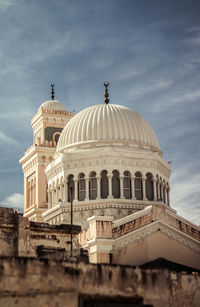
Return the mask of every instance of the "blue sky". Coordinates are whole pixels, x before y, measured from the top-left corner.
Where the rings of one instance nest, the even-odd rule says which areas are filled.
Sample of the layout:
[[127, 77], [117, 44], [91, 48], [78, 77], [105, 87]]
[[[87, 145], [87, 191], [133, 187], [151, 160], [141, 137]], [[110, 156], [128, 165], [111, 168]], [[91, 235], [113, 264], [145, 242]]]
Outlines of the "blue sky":
[[0, 204], [17, 208], [23, 208], [23, 174], [18, 161], [24, 154], [24, 149], [32, 145], [32, 130], [30, 121], [43, 101], [49, 98], [49, 83], [56, 82], [56, 98], [64, 103], [68, 111], [78, 112], [84, 108], [96, 104], [103, 103], [103, 82], [108, 80], [110, 84], [110, 99], [112, 103], [124, 105], [137, 111], [147, 119], [154, 129], [157, 135], [166, 160], [172, 160], [171, 191], [171, 205], [179, 214], [195, 223], [200, 224], [200, 100], [200, 2], [196, 0], [165, 1], [159, 0], [66, 0], [0, 0], [0, 103], [1, 107], [0, 118], [0, 146], [1, 150], [0, 161]]

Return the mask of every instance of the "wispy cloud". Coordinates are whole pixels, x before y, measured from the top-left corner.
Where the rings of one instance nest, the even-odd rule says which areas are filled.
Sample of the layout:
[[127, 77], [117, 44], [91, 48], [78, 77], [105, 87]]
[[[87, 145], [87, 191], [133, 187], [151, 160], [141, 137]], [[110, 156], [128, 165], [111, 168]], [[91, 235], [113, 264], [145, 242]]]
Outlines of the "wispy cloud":
[[13, 0], [0, 0], [0, 12], [6, 10], [13, 2]]
[[157, 80], [156, 79], [149, 82], [146, 82], [146, 84], [135, 86], [135, 88], [130, 90], [128, 94], [130, 98], [131, 97], [140, 96], [140, 97], [145, 96], [149, 94], [154, 92], [163, 90], [169, 88], [173, 83], [173, 81], [169, 80], [161, 80], [163, 79]]
[[189, 101], [199, 100], [200, 96], [200, 90], [192, 90], [189, 92], [184, 92], [184, 93], [179, 95], [179, 96], [173, 98], [172, 101], [172, 102], [177, 103], [182, 103], [186, 101], [186, 102]]
[[172, 174], [171, 183], [171, 203], [172, 207], [178, 211], [177, 213], [188, 219], [194, 223], [198, 225], [200, 224], [200, 189], [199, 191], [200, 173], [194, 174], [189, 167], [185, 167], [176, 171]]
[[10, 144], [17, 145], [18, 145], [18, 142], [14, 139], [6, 135], [2, 132], [0, 130], [0, 141], [1, 141], [10, 145]]
[[6, 207], [18, 209], [21, 213], [22, 212], [24, 207], [24, 195], [19, 193], [14, 193], [4, 199], [3, 201], [0, 201], [0, 205]]
[[[189, 89], [186, 85], [185, 88], [183, 83], [182, 88], [177, 89], [173, 87], [172, 88], [170, 92], [161, 93], [158, 93], [156, 100], [152, 105], [153, 110], [156, 112], [163, 112], [169, 110], [173, 110], [171, 109], [175, 107], [178, 109], [186, 110], [185, 108], [191, 106], [191, 103], [199, 102], [200, 96], [200, 90], [198, 89], [193, 85], [193, 87]], [[199, 104], [196, 104], [197, 111], [199, 108]]]

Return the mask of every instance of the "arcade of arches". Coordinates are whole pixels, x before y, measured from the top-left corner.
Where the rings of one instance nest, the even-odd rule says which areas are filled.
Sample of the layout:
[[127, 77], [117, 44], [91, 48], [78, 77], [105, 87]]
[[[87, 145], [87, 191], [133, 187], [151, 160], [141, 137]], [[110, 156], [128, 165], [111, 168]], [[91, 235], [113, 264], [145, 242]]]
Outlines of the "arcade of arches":
[[58, 203], [64, 201], [70, 202], [72, 198], [76, 201], [85, 201], [110, 198], [135, 200], [160, 201], [169, 206], [170, 205], [169, 192], [170, 191], [169, 184], [158, 175], [154, 176], [149, 172], [144, 175], [138, 171], [133, 175], [127, 169], [121, 176], [118, 170], [114, 170], [109, 174], [107, 170], [103, 170], [99, 176], [93, 170], [87, 178], [84, 173], [80, 173], [76, 179], [73, 174], [70, 174], [64, 183], [63, 178], [55, 184], [49, 185], [48, 190], [49, 208], [53, 207]]

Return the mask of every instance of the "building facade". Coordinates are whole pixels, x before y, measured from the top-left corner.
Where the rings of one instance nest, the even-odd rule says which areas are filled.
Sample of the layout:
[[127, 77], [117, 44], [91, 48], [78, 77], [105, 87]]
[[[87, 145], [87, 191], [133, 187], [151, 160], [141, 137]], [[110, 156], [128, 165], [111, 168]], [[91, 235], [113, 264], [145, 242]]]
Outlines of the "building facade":
[[[140, 265], [160, 257], [185, 265], [200, 269], [200, 231], [199, 227], [182, 218], [171, 208], [170, 199], [170, 165], [165, 161], [156, 135], [152, 127], [141, 115], [126, 107], [109, 103], [108, 94], [106, 86], [105, 103], [87, 108], [75, 115], [67, 111], [61, 103], [53, 99], [42, 104], [32, 121], [34, 136], [34, 144], [26, 151], [25, 155], [20, 161], [24, 171], [25, 202], [24, 215], [32, 221], [38, 222], [45, 222], [52, 225], [57, 224], [69, 224], [71, 220], [71, 206], [73, 206], [73, 223], [82, 227], [82, 232], [79, 236], [79, 243], [89, 254], [90, 262], [99, 263], [114, 263]], [[161, 242], [165, 242], [162, 247]]]

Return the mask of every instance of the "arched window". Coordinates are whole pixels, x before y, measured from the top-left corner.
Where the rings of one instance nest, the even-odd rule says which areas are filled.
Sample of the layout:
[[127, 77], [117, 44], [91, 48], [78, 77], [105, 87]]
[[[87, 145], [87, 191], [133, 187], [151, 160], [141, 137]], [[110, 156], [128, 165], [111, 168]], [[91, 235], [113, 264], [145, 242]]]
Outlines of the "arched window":
[[97, 183], [96, 174], [97, 173], [93, 172], [90, 174], [89, 187], [89, 199], [92, 200], [96, 199], [97, 197]]
[[86, 196], [86, 187], [85, 176], [82, 172], [79, 176], [78, 187], [78, 200], [80, 201], [84, 201]]
[[105, 169], [103, 172], [102, 170], [101, 177], [101, 198], [103, 198], [103, 199], [108, 197], [109, 192], [108, 189], [108, 177], [107, 175], [108, 173]]
[[132, 198], [131, 183], [131, 176], [130, 172], [126, 171], [124, 172], [123, 185], [123, 191], [125, 199], [130, 199]]
[[140, 172], [136, 172], [135, 175], [135, 197], [137, 200], [141, 200], [143, 199], [142, 190], [142, 174]]
[[71, 202], [71, 199], [74, 199], [75, 192], [74, 189], [74, 179], [73, 181], [74, 176], [73, 175], [69, 175], [67, 184], [68, 188], [68, 202]]
[[115, 198], [120, 198], [120, 185], [119, 172], [116, 170], [115, 170], [111, 173], [113, 173], [112, 180], [112, 196]]
[[170, 194], [169, 184], [167, 182], [166, 192], [167, 190], [167, 205], [169, 206], [170, 205], [169, 202], [169, 192]]
[[166, 205], [166, 191], [165, 180], [163, 183], [163, 201]]
[[147, 200], [153, 201], [152, 200], [154, 199], [153, 186], [153, 177], [151, 173], [147, 173], [146, 176], [146, 196]]
[[55, 144], [57, 145], [60, 135], [59, 131], [58, 133], [57, 131], [55, 134], [54, 132], [53, 139], [53, 143], [57, 143]]
[[159, 178], [157, 174], [156, 177], [156, 200], [159, 200]]

